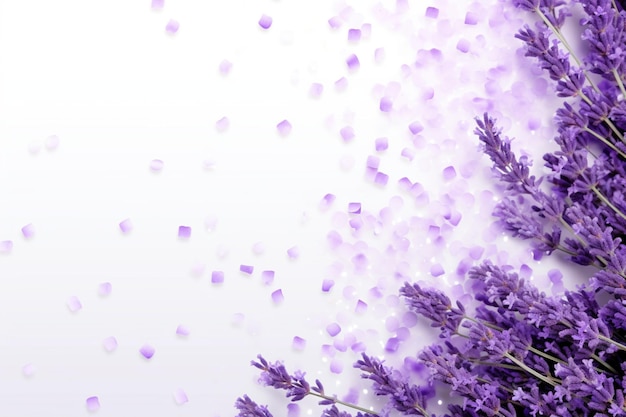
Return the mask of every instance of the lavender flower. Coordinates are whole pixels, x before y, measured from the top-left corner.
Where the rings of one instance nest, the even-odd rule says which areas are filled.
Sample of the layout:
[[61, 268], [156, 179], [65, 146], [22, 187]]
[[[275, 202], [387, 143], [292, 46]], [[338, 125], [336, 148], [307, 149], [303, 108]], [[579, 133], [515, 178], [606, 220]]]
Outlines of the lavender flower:
[[271, 413], [267, 409], [265, 406], [259, 406], [246, 395], [242, 397], [237, 399], [235, 404], [235, 408], [239, 410], [237, 417], [273, 417]]

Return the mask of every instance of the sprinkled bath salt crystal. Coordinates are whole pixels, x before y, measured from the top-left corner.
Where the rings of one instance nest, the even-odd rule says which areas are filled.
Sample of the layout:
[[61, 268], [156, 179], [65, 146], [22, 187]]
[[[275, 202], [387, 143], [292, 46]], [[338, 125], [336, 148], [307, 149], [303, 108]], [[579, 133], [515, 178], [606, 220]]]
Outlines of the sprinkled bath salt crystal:
[[375, 176], [374, 181], [377, 185], [383, 186], [387, 185], [389, 178], [390, 177], [386, 174], [381, 172], [377, 172]]
[[180, 26], [179, 22], [173, 19], [170, 19], [167, 24], [165, 29], [167, 33], [172, 35], [178, 32]]
[[181, 224], [178, 229], [178, 237], [182, 239], [186, 239], [190, 238], [191, 234], [191, 227], [187, 226], [182, 226]]
[[228, 128], [230, 123], [228, 118], [227, 117], [223, 117], [216, 121], [215, 126], [216, 130], [219, 132], [225, 132]]
[[301, 351], [305, 349], [306, 345], [306, 340], [298, 336], [294, 336], [292, 342], [292, 349]]
[[353, 214], [360, 214], [361, 212], [361, 203], [357, 202], [352, 202], [348, 204], [348, 213]]
[[188, 402], [188, 397], [185, 391], [181, 389], [177, 389], [174, 393], [173, 395], [175, 401], [177, 405], [182, 405]]
[[436, 263], [437, 264], [432, 265], [430, 269], [430, 274], [435, 277], [437, 277], [442, 275], [445, 273], [444, 269], [440, 264]]
[[340, 134], [344, 142], [348, 142], [352, 140], [355, 136], [354, 129], [350, 126], [346, 126], [340, 129]]
[[332, 337], [333, 337], [340, 333], [341, 331], [341, 327], [336, 323], [330, 323], [326, 328], [327, 333]]
[[250, 265], [246, 265], [242, 264], [240, 266], [240, 270], [241, 272], [246, 274], [251, 275], [253, 272], [254, 267]]
[[464, 24], [469, 25], [476, 25], [478, 21], [478, 15], [472, 12], [467, 12], [465, 16]]
[[343, 372], [343, 363], [337, 359], [332, 359], [329, 367], [330, 371], [335, 374], [339, 374]]
[[258, 23], [261, 28], [265, 30], [269, 29], [271, 27], [273, 20], [271, 17], [264, 14], [263, 14], [259, 20]]
[[358, 42], [361, 38], [361, 30], [359, 29], [349, 29], [348, 32], [348, 41], [354, 42]]
[[318, 83], [312, 83], [309, 89], [309, 96], [313, 98], [319, 98], [323, 92], [324, 88], [322, 84]]
[[356, 304], [355, 309], [355, 313], [360, 314], [364, 314], [367, 310], [367, 303], [359, 299]]
[[392, 337], [387, 340], [385, 347], [385, 351], [392, 353], [397, 351], [399, 347], [401, 340], [396, 337]]
[[341, 20], [339, 17], [335, 16], [328, 19], [328, 23], [331, 29], [336, 29], [340, 27], [341, 25]]
[[330, 279], [324, 279], [322, 283], [322, 291], [325, 292], [329, 292], [330, 290], [334, 285], [334, 281]]
[[299, 257], [300, 253], [299, 249], [297, 246], [293, 246], [287, 250], [287, 254], [290, 259], [296, 259]]
[[35, 375], [36, 370], [33, 364], [32, 363], [28, 363], [22, 367], [22, 373], [25, 377], [29, 378]]
[[341, 77], [334, 83], [335, 87], [335, 90], [338, 92], [344, 91], [347, 87], [348, 85], [348, 81], [345, 77]]
[[119, 227], [121, 231], [121, 232], [125, 234], [130, 232], [132, 230], [133, 226], [133, 225], [130, 219], [128, 218], [119, 223]]
[[384, 97], [380, 99], [379, 106], [379, 110], [382, 112], [389, 112], [392, 110], [393, 104], [392, 100], [388, 97]]
[[264, 285], [270, 285], [273, 283], [275, 276], [275, 271], [271, 270], [263, 270], [261, 274], [261, 280]]
[[86, 406], [88, 410], [88, 411], [92, 412], [96, 411], [100, 408], [100, 404], [99, 399], [97, 396], [91, 396], [93, 397], [88, 397], [86, 400]]
[[187, 336], [191, 333], [190, 332], [189, 328], [181, 324], [182, 325], [178, 325], [176, 331], [176, 335], [181, 336]]
[[433, 7], [427, 7], [425, 14], [425, 16], [429, 18], [435, 19], [437, 18], [439, 14], [439, 10], [437, 8]]
[[388, 149], [388, 138], [386, 137], [380, 137], [375, 140], [375, 150], [378, 152], [382, 152]]
[[98, 285], [98, 295], [103, 297], [106, 296], [110, 295], [112, 290], [112, 284], [109, 282], [104, 282]]
[[444, 167], [443, 174], [444, 180], [448, 181], [456, 177], [456, 171], [454, 167], [455, 166], [449, 166], [445, 168]]
[[154, 9], [162, 9], [164, 6], [164, 0], [152, 0], [151, 4], [151, 8]]
[[150, 163], [149, 167], [151, 171], [156, 172], [161, 172], [164, 166], [164, 162], [162, 160], [158, 159], [153, 159]]
[[0, 254], [7, 254], [11, 252], [13, 247], [13, 242], [10, 240], [6, 240], [4, 241], [0, 241]]
[[287, 417], [299, 417], [301, 416], [300, 412], [300, 408], [298, 404], [291, 403], [287, 405]]
[[423, 127], [419, 122], [415, 121], [411, 123], [410, 123], [408, 127], [409, 131], [414, 135], [418, 134], [419, 133], [423, 130]]
[[67, 300], [66, 304], [69, 310], [73, 313], [78, 311], [82, 309], [82, 305], [78, 297], [74, 296], [72, 296]]
[[403, 148], [401, 152], [401, 156], [411, 161], [413, 160], [416, 154], [416, 150], [411, 148], [406, 147], [404, 148]]
[[288, 136], [292, 129], [292, 127], [291, 123], [287, 120], [283, 120], [277, 124], [276, 127], [280, 135], [284, 137], [284, 136]]
[[116, 350], [118, 346], [118, 342], [116, 338], [112, 336], [106, 338], [102, 341], [102, 345], [104, 349], [108, 352], [112, 352]]
[[56, 149], [59, 145], [60, 141], [59, 137], [55, 135], [51, 135], [46, 138], [44, 143], [47, 150], [52, 151]]
[[326, 210], [332, 205], [336, 198], [334, 194], [328, 193], [322, 199], [319, 206], [320, 210]]
[[470, 42], [466, 39], [461, 39], [457, 42], [456, 49], [463, 53], [467, 53], [470, 49]]
[[31, 223], [22, 227], [21, 230], [23, 237], [27, 239], [30, 239], [34, 237], [35, 231], [34, 227], [32, 223]]
[[233, 64], [229, 61], [225, 59], [221, 61], [218, 68], [221, 75], [225, 76], [230, 73]]
[[279, 289], [272, 292], [271, 296], [272, 300], [275, 304], [279, 304], [283, 302], [284, 300], [284, 296], [281, 289]]
[[140, 354], [145, 358], [147, 359], [151, 359], [154, 355], [155, 351], [154, 347], [148, 344], [144, 344], [139, 350]]
[[214, 284], [220, 284], [224, 282], [224, 272], [222, 271], [212, 271], [211, 278], [211, 282]]
[[357, 70], [360, 66], [360, 63], [358, 58], [355, 54], [351, 54], [346, 60], [346, 64], [349, 70], [353, 71]]

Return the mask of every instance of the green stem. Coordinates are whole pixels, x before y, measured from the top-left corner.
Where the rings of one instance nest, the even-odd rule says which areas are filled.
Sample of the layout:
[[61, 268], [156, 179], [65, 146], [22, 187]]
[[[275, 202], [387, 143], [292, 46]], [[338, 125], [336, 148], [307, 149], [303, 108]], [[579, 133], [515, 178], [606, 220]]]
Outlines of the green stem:
[[553, 386], [557, 386], [561, 381], [550, 376], [546, 376], [529, 367], [521, 361], [519, 360], [509, 353], [505, 353], [505, 357], [517, 365], [521, 368], [526, 372], [532, 375], [538, 379], [548, 384]]
[[617, 342], [612, 339], [602, 335], [599, 335], [598, 338], [608, 343], [613, 345], [619, 349], [623, 351], [626, 351], [626, 345], [620, 344], [622, 343]]
[[596, 188], [596, 186], [592, 186], [591, 189], [596, 195], [603, 202], [612, 209], [615, 213], [621, 217], [626, 220], [626, 215], [622, 212], [614, 205], [611, 203], [609, 199], [600, 192], [601, 191]]
[[[602, 365], [608, 370], [613, 373], [616, 374], [617, 372], [612, 366], [605, 361], [599, 357], [594, 353], [592, 354], [592, 358]], [[594, 367], [599, 373], [600, 371], [600, 370]]]
[[626, 154], [618, 149], [617, 147], [606, 138], [600, 135], [596, 132], [592, 130], [587, 127], [586, 127], [582, 130], [590, 134], [599, 140], [607, 146], [617, 153], [624, 159], [626, 159]]
[[[319, 398], [331, 401], [334, 403], [342, 405], [356, 410], [374, 415], [378, 416], [378, 414], [372, 411], [354, 404], [349, 403], [336, 399], [338, 398], [327, 396], [328, 395], [318, 393], [310, 390], [308, 394]], [[418, 411], [424, 412], [426, 411], [421, 409]], [[428, 414], [423, 414], [427, 417], [428, 417]]]

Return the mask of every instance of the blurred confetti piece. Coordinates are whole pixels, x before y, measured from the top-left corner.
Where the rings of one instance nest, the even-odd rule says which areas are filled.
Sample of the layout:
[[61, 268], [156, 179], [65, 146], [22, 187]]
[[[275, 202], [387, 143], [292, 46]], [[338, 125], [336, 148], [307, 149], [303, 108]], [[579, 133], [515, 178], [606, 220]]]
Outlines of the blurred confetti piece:
[[266, 285], [271, 285], [274, 280], [275, 275], [275, 271], [271, 270], [264, 270], [266, 271], [262, 271], [261, 278], [262, 282]]
[[82, 309], [82, 305], [78, 297], [74, 296], [71, 296], [68, 300], [66, 304], [70, 311], [74, 313]]
[[224, 282], [224, 272], [222, 271], [213, 271], [211, 277], [211, 282], [214, 284], [220, 284]]
[[226, 117], [223, 117], [215, 122], [215, 127], [218, 132], [225, 132], [228, 128], [230, 123], [228, 118]]
[[180, 26], [179, 22], [173, 19], [170, 19], [167, 24], [165, 29], [168, 34], [172, 34], [172, 35], [178, 32]]
[[22, 367], [22, 373], [25, 377], [29, 378], [35, 375], [36, 370], [33, 364], [32, 363], [28, 363]]
[[292, 343], [292, 347], [294, 350], [298, 350], [300, 351], [305, 349], [306, 345], [306, 340], [298, 336], [294, 336]]
[[116, 350], [118, 346], [118, 343], [115, 337], [111, 336], [106, 338], [102, 341], [102, 345], [104, 349], [108, 352], [112, 352]]
[[163, 8], [164, 6], [164, 0], [152, 0], [151, 4], [151, 8], [155, 10], [158, 10]]
[[284, 300], [284, 296], [281, 289], [279, 289], [273, 292], [272, 291], [271, 297], [273, 301], [275, 304], [279, 304], [283, 302]]
[[59, 145], [60, 141], [59, 137], [55, 135], [51, 135], [46, 138], [45, 142], [45, 146], [47, 150], [52, 151], [56, 149]]
[[174, 393], [174, 398], [177, 405], [182, 405], [188, 402], [188, 397], [184, 390], [180, 389], [177, 389]]
[[180, 336], [188, 336], [190, 333], [189, 329], [185, 326], [181, 324], [181, 325], [178, 326], [176, 330], [176, 334]]
[[271, 17], [264, 14], [263, 14], [259, 20], [258, 22], [259, 26], [263, 29], [268, 29], [271, 27], [273, 20]]
[[158, 159], [153, 159], [150, 163], [150, 170], [154, 172], [161, 172], [164, 166], [164, 162], [162, 160]]
[[35, 232], [33, 224], [27, 224], [21, 228], [21, 231], [24, 237], [24, 238], [29, 239], [33, 237], [35, 233]]
[[284, 137], [289, 135], [292, 129], [292, 127], [291, 123], [287, 120], [282, 120], [282, 121], [278, 123], [276, 127], [280, 135]]
[[186, 239], [190, 238], [191, 234], [191, 227], [185, 226], [179, 226], [178, 231], [178, 237], [182, 239]]
[[145, 358], [147, 359], [151, 359], [154, 355], [155, 351], [154, 347], [148, 344], [144, 344], [139, 350], [140, 354]]
[[0, 254], [5, 253], [10, 253], [13, 247], [13, 242], [9, 240], [5, 240], [7, 241], [0, 241]]
[[97, 396], [91, 396], [93, 397], [88, 397], [86, 400], [86, 405], [87, 409], [91, 412], [96, 411], [100, 408], [100, 404], [99, 399]]
[[232, 64], [231, 62], [227, 60], [223, 60], [219, 65], [219, 71], [221, 74], [225, 76], [226, 75], [230, 72], [232, 68]]
[[109, 282], [104, 282], [98, 285], [98, 294], [101, 296], [109, 296], [112, 290], [112, 284]]
[[119, 223], [119, 227], [122, 233], [126, 234], [127, 233], [131, 231], [133, 227], [133, 225], [130, 219], [125, 219]]
[[249, 275], [253, 273], [254, 266], [241, 264], [240, 267], [240, 271], [244, 273]]
[[330, 323], [326, 328], [327, 333], [332, 337], [333, 337], [340, 333], [341, 331], [341, 327], [336, 323]]

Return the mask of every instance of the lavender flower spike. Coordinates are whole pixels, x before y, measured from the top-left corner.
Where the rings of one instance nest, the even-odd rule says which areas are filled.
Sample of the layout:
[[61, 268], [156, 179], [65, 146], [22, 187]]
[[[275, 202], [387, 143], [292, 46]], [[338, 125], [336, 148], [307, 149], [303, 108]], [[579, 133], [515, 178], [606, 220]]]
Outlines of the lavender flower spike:
[[239, 414], [235, 417], [273, 417], [272, 415], [265, 406], [259, 406], [246, 395], [242, 396], [244, 397], [236, 399], [235, 408], [239, 409]]
[[260, 380], [263, 385], [286, 390], [286, 396], [293, 401], [298, 401], [302, 399], [311, 392], [309, 383], [304, 378], [304, 373], [297, 371], [293, 376], [288, 373], [282, 363], [278, 362], [271, 364], [264, 359], [261, 355], [258, 355], [259, 362], [253, 361], [250, 363], [254, 366], [263, 371]]
[[442, 331], [441, 337], [446, 337], [456, 332], [461, 322], [465, 316], [465, 310], [463, 305], [457, 301], [457, 308], [453, 308], [450, 299], [441, 291], [434, 289], [423, 289], [417, 283], [411, 284], [407, 282], [400, 290], [400, 294], [406, 298], [406, 302], [413, 311], [433, 321], [432, 327], [441, 327]]

